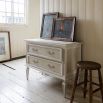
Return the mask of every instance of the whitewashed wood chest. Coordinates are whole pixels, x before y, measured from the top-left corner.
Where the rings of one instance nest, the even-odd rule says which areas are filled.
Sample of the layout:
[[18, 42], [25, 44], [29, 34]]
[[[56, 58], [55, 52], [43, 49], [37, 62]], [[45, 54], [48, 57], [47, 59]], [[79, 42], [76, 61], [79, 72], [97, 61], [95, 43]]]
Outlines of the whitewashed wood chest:
[[26, 57], [27, 69], [26, 71], [27, 77], [28, 80], [29, 72], [29, 67], [31, 67], [49, 75], [60, 79], [63, 80], [64, 97], [66, 94], [66, 85], [69, 80], [72, 80], [73, 75], [75, 72], [76, 66], [76, 62], [80, 60], [81, 60], [81, 44], [76, 42], [69, 42], [57, 41], [41, 39], [27, 39], [26, 41], [27, 53]]

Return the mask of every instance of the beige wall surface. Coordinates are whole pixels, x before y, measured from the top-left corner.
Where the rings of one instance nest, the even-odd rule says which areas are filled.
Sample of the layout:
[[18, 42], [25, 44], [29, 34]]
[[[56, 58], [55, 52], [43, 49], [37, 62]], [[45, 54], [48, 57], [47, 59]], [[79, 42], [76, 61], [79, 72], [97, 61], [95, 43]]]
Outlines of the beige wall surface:
[[24, 39], [30, 38], [34, 38], [39, 37], [40, 33], [40, 6], [39, 8], [40, 1], [38, 0], [28, 0], [28, 16], [27, 25], [21, 25], [23, 26], [17, 25], [1, 25], [0, 23], [0, 32], [1, 30], [3, 31], [8, 30], [6, 31], [10, 31], [11, 47], [12, 56], [13, 58], [16, 57], [20, 56], [25, 55], [25, 43]]
[[76, 16], [77, 18], [76, 38], [76, 40], [82, 43], [82, 52], [83, 60], [92, 60], [101, 63], [103, 68], [103, 0], [41, 0], [42, 6], [42, 13], [49, 12], [60, 12], [64, 14], [66, 16]]

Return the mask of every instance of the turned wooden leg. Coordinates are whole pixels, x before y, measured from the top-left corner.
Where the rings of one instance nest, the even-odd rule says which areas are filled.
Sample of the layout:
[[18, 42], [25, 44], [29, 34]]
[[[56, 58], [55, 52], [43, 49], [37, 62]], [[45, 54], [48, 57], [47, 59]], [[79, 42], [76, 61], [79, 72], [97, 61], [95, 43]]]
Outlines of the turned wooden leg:
[[86, 70], [85, 69], [84, 80], [84, 98], [86, 98], [87, 89], [87, 85], [88, 79], [87, 80], [88, 75], [88, 71]]
[[101, 73], [100, 68], [98, 71], [99, 80], [100, 90], [101, 90], [102, 102], [103, 103], [103, 86]]
[[26, 77], [28, 81], [29, 78], [29, 67], [27, 67], [26, 72]]
[[93, 97], [92, 88], [92, 70], [89, 70], [89, 75], [90, 73], [89, 79], [90, 83], [89, 84], [89, 103], [92, 103], [92, 95]]
[[70, 103], [73, 103], [75, 91], [77, 86], [78, 79], [79, 73], [79, 68], [77, 68], [77, 70], [75, 78], [73, 90], [71, 99]]
[[66, 98], [66, 84], [67, 86], [66, 81], [63, 81], [62, 86], [63, 86], [63, 90], [64, 98]]

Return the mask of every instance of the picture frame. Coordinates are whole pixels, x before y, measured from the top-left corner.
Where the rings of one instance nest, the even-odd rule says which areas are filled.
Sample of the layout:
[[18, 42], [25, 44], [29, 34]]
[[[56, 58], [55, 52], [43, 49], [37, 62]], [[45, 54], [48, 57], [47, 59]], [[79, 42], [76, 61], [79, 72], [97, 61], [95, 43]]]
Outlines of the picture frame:
[[7, 61], [11, 59], [11, 51], [10, 38], [10, 32], [8, 31], [0, 31], [0, 62], [2, 62]]
[[59, 12], [52, 12], [54, 13], [49, 13], [43, 14], [42, 21], [41, 31], [40, 38], [45, 39], [51, 39], [51, 38], [53, 34], [53, 27], [54, 19], [58, 18], [59, 16]]
[[72, 42], [74, 38], [75, 27], [76, 21], [76, 17], [61, 17], [63, 18], [58, 18], [54, 20], [54, 24], [53, 28], [54, 26], [53, 31], [53, 35], [52, 39], [55, 40], [65, 41]]

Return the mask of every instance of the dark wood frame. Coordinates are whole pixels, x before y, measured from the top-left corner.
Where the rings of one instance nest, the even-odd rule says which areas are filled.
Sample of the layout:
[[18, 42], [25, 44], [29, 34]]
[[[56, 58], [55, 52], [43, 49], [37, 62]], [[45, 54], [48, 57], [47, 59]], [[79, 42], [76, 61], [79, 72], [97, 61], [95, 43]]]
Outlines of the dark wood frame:
[[[75, 27], [76, 21], [76, 17], [61, 17], [63, 18], [58, 18], [54, 20], [53, 33], [52, 39], [54, 40], [67, 41], [73, 41], [74, 39]], [[71, 34], [67, 34], [70, 35], [70, 38], [66, 38], [65, 36], [63, 37], [59, 37], [61, 36], [57, 37], [56, 38], [56, 34], [54, 34], [55, 32], [55, 28], [57, 20], [58, 21], [62, 22], [66, 20], [72, 20], [73, 23], [72, 26]], [[68, 27], [68, 29], [69, 29], [69, 28]]]
[[10, 58], [6, 60], [0, 61], [0, 62], [4, 62], [10, 60], [11, 60], [12, 56], [11, 55], [11, 47], [10, 36], [10, 32], [8, 31], [0, 31], [0, 33], [7, 33], [8, 37], [8, 43], [9, 47], [7, 48], [9, 48], [9, 52]]
[[52, 29], [51, 33], [47, 36], [44, 36], [43, 33], [44, 28], [44, 24], [45, 20], [44, 22], [45, 16], [51, 16], [55, 15], [55, 18], [58, 18], [60, 14], [58, 13], [60, 12], [52, 12], [54, 13], [49, 13], [43, 14], [42, 21], [41, 32], [40, 37], [44, 39], [51, 39], [51, 38], [53, 34], [53, 25], [54, 19], [53, 21], [51, 25], [52, 25]]

